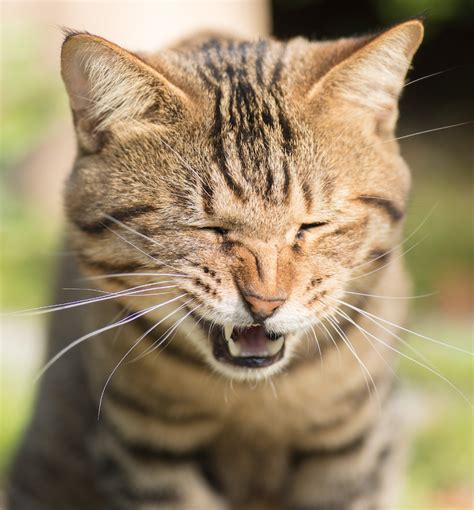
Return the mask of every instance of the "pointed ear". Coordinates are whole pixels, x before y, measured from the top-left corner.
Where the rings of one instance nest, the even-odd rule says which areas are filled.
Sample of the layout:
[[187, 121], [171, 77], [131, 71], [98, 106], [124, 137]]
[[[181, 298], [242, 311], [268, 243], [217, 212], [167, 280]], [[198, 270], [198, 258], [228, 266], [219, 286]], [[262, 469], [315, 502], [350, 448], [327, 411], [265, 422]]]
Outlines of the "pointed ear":
[[179, 115], [188, 101], [186, 94], [171, 83], [155, 69], [136, 56], [108, 41], [99, 37], [85, 33], [73, 33], [68, 35], [62, 47], [61, 60], [61, 72], [69, 97], [77, 129], [93, 132], [106, 130], [120, 122], [145, 119], [165, 124], [172, 123]]
[[370, 110], [374, 113], [375, 125], [376, 132], [381, 135], [388, 134], [394, 129], [398, 114], [398, 109], [397, 105], [412, 58], [423, 38], [423, 23], [419, 20], [411, 20], [400, 24], [370, 39], [361, 47], [344, 60], [331, 69], [309, 92], [309, 98], [315, 100], [319, 97], [327, 96], [333, 100], [339, 98], [357, 107]]

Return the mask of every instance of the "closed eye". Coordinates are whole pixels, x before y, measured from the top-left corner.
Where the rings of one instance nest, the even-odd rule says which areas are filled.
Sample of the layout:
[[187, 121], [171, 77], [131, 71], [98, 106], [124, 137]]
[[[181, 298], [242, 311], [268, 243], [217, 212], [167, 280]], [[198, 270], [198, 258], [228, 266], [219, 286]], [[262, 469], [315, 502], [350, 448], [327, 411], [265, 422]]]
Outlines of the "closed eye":
[[315, 228], [321, 227], [327, 225], [328, 222], [315, 222], [311, 223], [307, 223], [303, 224], [300, 226], [300, 230], [309, 230]]
[[228, 229], [216, 226], [207, 226], [205, 227], [201, 227], [200, 230], [210, 231], [223, 236], [227, 234], [228, 233]]
[[301, 239], [303, 236], [305, 231], [306, 231], [322, 227], [328, 224], [328, 222], [327, 222], [321, 221], [323, 222], [319, 222], [305, 223], [301, 225], [296, 235], [296, 239]]

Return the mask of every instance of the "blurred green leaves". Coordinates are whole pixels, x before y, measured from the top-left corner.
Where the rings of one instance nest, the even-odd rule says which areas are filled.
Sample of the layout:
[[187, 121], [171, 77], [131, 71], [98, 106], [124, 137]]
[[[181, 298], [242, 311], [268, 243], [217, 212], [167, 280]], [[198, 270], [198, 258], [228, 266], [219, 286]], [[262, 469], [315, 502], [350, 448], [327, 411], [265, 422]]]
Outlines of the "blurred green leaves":
[[3, 25], [1, 34], [3, 51], [1, 53], [1, 98], [2, 110], [0, 168], [4, 171], [12, 168], [15, 163], [44, 135], [50, 121], [58, 117], [58, 113], [65, 106], [64, 94], [61, 93], [59, 73], [54, 76], [50, 68], [46, 67], [37, 40], [39, 36], [32, 27], [22, 24]]
[[57, 226], [54, 221], [43, 214], [11, 185], [15, 180], [13, 173], [47, 133], [52, 120], [57, 119], [65, 105], [65, 99], [60, 87], [60, 78], [52, 73], [45, 65], [40, 46], [37, 42], [41, 36], [32, 27], [22, 23], [2, 26], [1, 79], [1, 101], [2, 107], [0, 166], [0, 193], [1, 215], [0, 228], [1, 250], [0, 257], [1, 283], [0, 306], [9, 309], [37, 306], [43, 302], [49, 289], [50, 271], [53, 260], [49, 254], [55, 243]]

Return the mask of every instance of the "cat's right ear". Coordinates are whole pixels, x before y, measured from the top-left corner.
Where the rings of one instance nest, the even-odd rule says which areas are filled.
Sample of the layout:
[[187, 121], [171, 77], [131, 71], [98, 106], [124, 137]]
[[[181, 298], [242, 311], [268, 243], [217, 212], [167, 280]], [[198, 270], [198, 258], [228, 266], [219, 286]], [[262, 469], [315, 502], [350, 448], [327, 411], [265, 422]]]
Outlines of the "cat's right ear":
[[100, 37], [84, 33], [69, 33], [63, 43], [61, 55], [61, 73], [68, 93], [77, 131], [91, 135], [107, 130], [123, 122], [143, 121], [145, 119], [164, 125], [171, 124], [179, 117], [189, 100], [185, 93], [139, 57]]

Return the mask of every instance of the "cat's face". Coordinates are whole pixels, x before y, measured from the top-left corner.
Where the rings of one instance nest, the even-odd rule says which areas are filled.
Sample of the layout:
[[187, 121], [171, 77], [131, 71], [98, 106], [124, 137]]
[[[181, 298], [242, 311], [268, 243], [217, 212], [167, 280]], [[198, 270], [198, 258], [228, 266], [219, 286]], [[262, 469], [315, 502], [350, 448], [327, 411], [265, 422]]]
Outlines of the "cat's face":
[[[213, 368], [233, 378], [263, 378], [284, 367], [307, 333], [324, 318], [333, 314], [344, 291], [378, 275], [363, 276], [387, 262], [380, 254], [392, 249], [397, 242], [409, 187], [409, 175], [394, 143], [386, 140], [393, 136], [397, 97], [411, 56], [422, 37], [419, 22], [408, 22], [374, 39], [351, 39], [321, 45], [298, 40], [288, 43], [208, 40], [185, 51], [181, 46], [149, 61], [150, 66], [102, 40], [78, 34], [68, 39], [63, 52], [63, 72], [74, 110], [80, 150], [76, 165], [67, 187], [66, 205], [84, 270], [93, 274], [128, 273], [116, 278], [99, 280], [108, 291], [162, 281], [164, 295], [128, 298], [128, 305], [137, 310], [173, 300], [150, 314], [154, 321], [176, 329], [176, 340], [199, 352]], [[75, 58], [86, 65], [78, 69]]]

